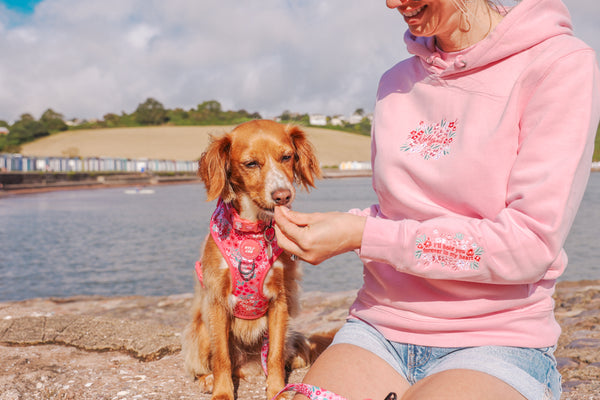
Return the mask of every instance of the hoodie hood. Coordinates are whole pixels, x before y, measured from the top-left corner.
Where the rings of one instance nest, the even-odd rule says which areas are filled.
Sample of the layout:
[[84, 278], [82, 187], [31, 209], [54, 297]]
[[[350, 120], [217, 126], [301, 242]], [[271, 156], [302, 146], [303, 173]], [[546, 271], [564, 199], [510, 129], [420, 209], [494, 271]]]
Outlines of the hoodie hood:
[[404, 37], [408, 52], [419, 57], [425, 68], [431, 72], [441, 75], [448, 75], [486, 66], [530, 48], [546, 40], [559, 35], [573, 35], [571, 19], [568, 10], [561, 0], [524, 0], [514, 7], [499, 9], [506, 16], [487, 37], [469, 48], [459, 52], [452, 62], [448, 63], [442, 59], [435, 45], [434, 37], [417, 37], [407, 30]]

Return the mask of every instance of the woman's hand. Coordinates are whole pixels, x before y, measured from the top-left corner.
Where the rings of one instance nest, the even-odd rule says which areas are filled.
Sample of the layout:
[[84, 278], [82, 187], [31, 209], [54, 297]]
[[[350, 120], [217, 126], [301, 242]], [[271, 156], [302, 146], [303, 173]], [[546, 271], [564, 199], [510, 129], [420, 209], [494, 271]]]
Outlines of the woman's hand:
[[275, 228], [278, 245], [283, 249], [314, 265], [318, 264], [330, 257], [360, 248], [366, 217], [340, 212], [316, 213], [301, 213], [292, 211], [284, 207], [275, 207]]

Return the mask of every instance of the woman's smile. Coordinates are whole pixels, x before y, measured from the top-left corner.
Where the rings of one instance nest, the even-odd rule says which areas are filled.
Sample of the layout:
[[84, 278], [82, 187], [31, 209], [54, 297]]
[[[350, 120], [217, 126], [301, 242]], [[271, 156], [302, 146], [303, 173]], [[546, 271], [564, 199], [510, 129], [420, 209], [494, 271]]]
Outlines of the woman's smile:
[[408, 8], [404, 10], [399, 9], [400, 13], [404, 16], [406, 22], [408, 23], [408, 21], [412, 18], [419, 16], [421, 16], [423, 11], [424, 11], [427, 6], [425, 5], [417, 8]]

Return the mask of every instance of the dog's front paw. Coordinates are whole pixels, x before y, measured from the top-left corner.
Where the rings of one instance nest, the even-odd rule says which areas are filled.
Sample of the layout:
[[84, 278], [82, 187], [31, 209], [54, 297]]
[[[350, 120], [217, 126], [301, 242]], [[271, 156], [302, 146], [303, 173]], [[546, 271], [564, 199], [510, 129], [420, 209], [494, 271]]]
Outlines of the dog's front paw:
[[[267, 399], [272, 399], [284, 388], [285, 384], [282, 379], [279, 381], [275, 383], [276, 382], [270, 382], [268, 378], [267, 381]], [[278, 398], [278, 399], [283, 400], [289, 398], [282, 394]]]
[[203, 393], [212, 393], [213, 391], [214, 382], [214, 378], [213, 374], [208, 374], [197, 377], [198, 386]]
[[271, 395], [269, 391], [267, 391], [267, 399], [272, 400], [270, 399], [277, 400], [288, 400], [292, 399], [295, 394], [293, 391], [285, 392], [281, 393], [280, 395], [275, 398], [275, 397], [279, 392], [280, 391], [276, 391], [273, 393]]
[[234, 386], [230, 375], [220, 375], [216, 374], [214, 378], [214, 382], [212, 395], [211, 400], [234, 400]]
[[213, 397], [212, 395], [211, 400], [234, 400], [234, 398], [233, 394], [222, 393], [220, 394], [213, 394]]

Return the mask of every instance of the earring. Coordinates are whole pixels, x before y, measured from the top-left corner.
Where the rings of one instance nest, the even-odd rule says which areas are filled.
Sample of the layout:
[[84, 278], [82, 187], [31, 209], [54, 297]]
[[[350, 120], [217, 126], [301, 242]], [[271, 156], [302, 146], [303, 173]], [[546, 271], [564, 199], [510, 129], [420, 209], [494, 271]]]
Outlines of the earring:
[[[468, 13], [462, 13], [461, 16], [461, 21], [460, 25], [461, 29], [463, 32], [467, 32], [470, 31], [472, 26], [471, 25], [470, 19]], [[462, 23], [463, 19], [464, 19], [466, 26], [463, 30], [462, 26]]]
[[[472, 0], [462, 0], [462, 4], [459, 8], [461, 12], [461, 18], [459, 26], [459, 29], [464, 32], [466, 32], [470, 31], [472, 26], [470, 20], [470, 15], [469, 17], [470, 12], [469, 8], [466, 4], [470, 4], [474, 1]], [[464, 19], [466, 26], [466, 28], [462, 29], [463, 23], [463, 19]]]

